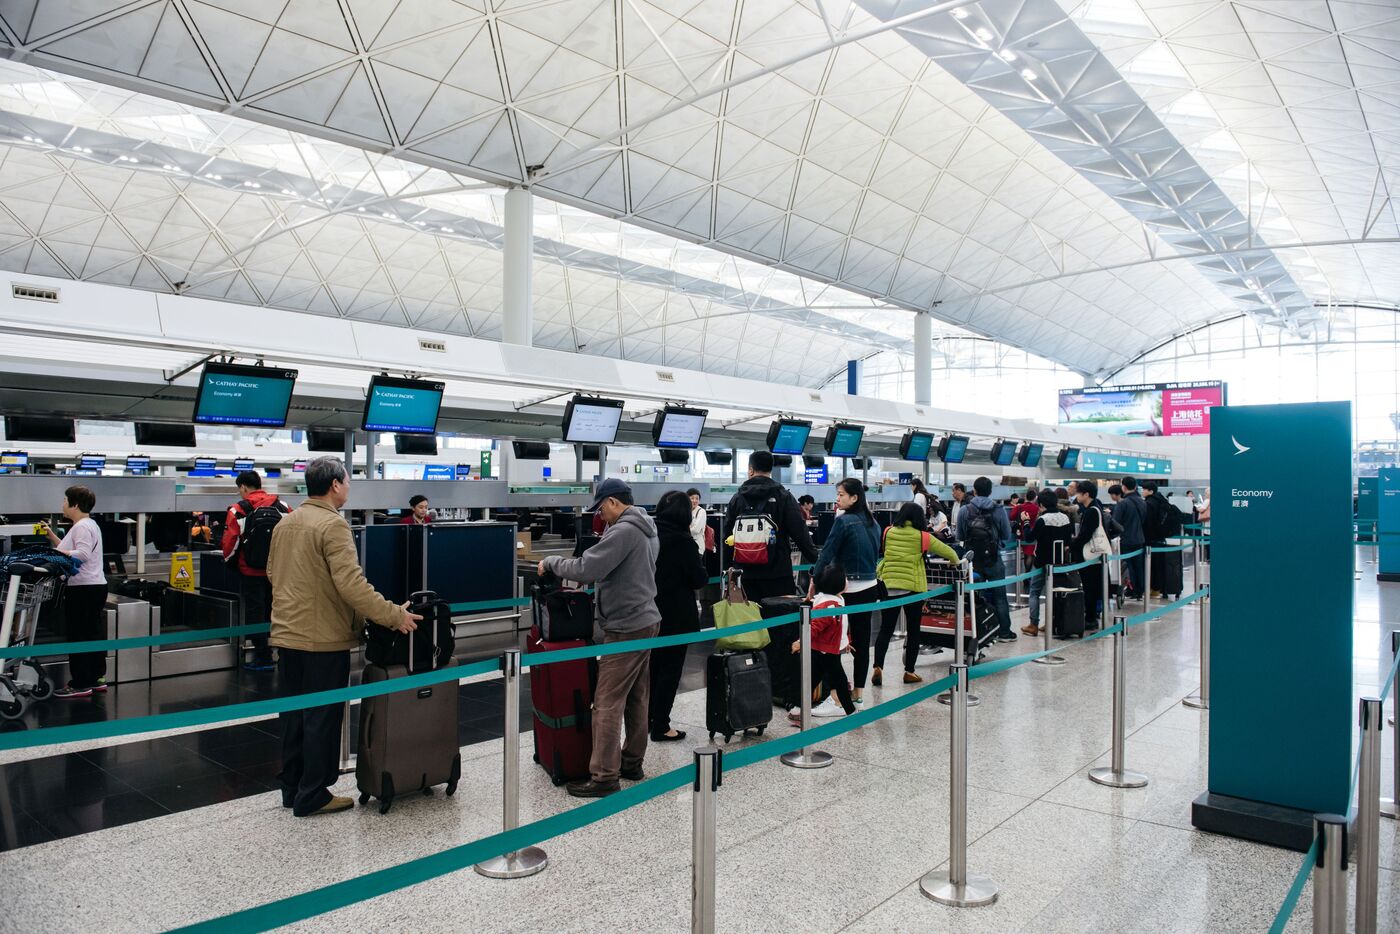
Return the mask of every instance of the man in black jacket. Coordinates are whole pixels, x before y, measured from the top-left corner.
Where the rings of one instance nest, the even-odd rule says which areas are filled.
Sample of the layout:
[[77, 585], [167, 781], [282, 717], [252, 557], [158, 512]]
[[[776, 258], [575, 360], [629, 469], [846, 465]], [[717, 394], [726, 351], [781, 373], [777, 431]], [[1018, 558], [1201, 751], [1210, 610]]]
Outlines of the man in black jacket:
[[[1076, 563], [1084, 560], [1084, 548], [1100, 525], [1103, 518], [1103, 508], [1097, 499], [1097, 484], [1091, 480], [1079, 480], [1076, 485], [1076, 501], [1079, 507], [1079, 525], [1077, 533], [1072, 541], [1073, 558]], [[1101, 602], [1105, 601], [1106, 597], [1103, 592], [1102, 573], [1098, 567], [1088, 567], [1081, 572], [1081, 580], [1084, 592], [1085, 630], [1097, 629]]]
[[[797, 595], [791, 556], [792, 547], [796, 547], [805, 563], [814, 563], [819, 556], [800, 507], [789, 491], [772, 479], [773, 454], [758, 450], [749, 457], [748, 478], [730, 500], [725, 511], [722, 542], [725, 568], [734, 567], [733, 550], [729, 540], [741, 515], [760, 510], [768, 516], [776, 528], [776, 541], [767, 564], [743, 564], [741, 582], [749, 599], [756, 602], [768, 597]], [[770, 641], [767, 652], [775, 702], [793, 706], [800, 692], [799, 659], [790, 652], [790, 646], [799, 635], [799, 623], [791, 623], [769, 629]]]
[[[1124, 494], [1114, 511], [1114, 517], [1122, 529], [1120, 545], [1124, 555], [1143, 548], [1147, 541], [1145, 530], [1147, 507], [1138, 491], [1136, 478], [1126, 475], [1121, 481]], [[1122, 561], [1126, 574], [1124, 584], [1125, 596], [1129, 599], [1142, 599], [1145, 580], [1145, 556], [1140, 554]]]
[[[1179, 536], [1182, 532], [1181, 513], [1169, 499], [1160, 492], [1158, 483], [1154, 480], [1143, 480], [1142, 487], [1146, 494], [1144, 501], [1147, 510], [1144, 525], [1144, 533], [1147, 544], [1155, 548], [1167, 545], [1167, 539]], [[1181, 559], [1179, 552], [1161, 552], [1152, 554], [1151, 575], [1154, 597], [1163, 594], [1179, 594], [1182, 586]]]

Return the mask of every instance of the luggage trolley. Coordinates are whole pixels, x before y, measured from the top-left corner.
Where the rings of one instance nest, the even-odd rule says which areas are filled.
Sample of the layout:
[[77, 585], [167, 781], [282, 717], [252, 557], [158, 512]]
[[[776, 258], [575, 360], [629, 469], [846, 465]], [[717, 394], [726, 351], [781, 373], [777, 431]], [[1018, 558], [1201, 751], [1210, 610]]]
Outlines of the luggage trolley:
[[[16, 561], [7, 566], [7, 585], [0, 625], [0, 648], [33, 644], [40, 606], [46, 602], [58, 598], [65, 581], [57, 572], [43, 566]], [[32, 658], [5, 659], [0, 664], [0, 719], [17, 720], [22, 716], [32, 701], [48, 699], [54, 691], [54, 685], [42, 666]]]
[[[967, 605], [964, 612], [963, 636], [964, 640], [964, 656], [971, 665], [981, 659], [983, 649], [996, 638], [997, 624], [993, 609], [980, 592], [966, 593]], [[954, 631], [956, 627], [956, 596], [952, 592], [925, 600], [920, 625], [921, 643], [944, 648], [954, 648]], [[955, 584], [961, 576], [964, 583], [971, 583], [972, 573], [970, 564], [953, 564], [944, 559], [926, 556], [928, 591]]]

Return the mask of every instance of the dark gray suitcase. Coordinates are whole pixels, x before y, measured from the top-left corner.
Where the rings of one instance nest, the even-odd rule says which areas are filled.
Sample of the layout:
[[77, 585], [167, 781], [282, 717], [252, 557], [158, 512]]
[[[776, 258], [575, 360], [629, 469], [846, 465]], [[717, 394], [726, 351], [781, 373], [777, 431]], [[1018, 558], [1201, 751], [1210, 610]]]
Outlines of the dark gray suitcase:
[[772, 716], [772, 687], [765, 655], [762, 651], [715, 652], [707, 659], [707, 727], [711, 741], [717, 732], [723, 735], [727, 744], [736, 733], [741, 736], [751, 729], [762, 735]]
[[[458, 684], [453, 679], [421, 688], [363, 699], [361, 704], [356, 773], [362, 806], [372, 797], [379, 799], [380, 814], [387, 813], [396, 797], [416, 790], [430, 795], [432, 786], [445, 783], [448, 796], [454, 794], [462, 771], [458, 735]], [[404, 665], [381, 666], [370, 664], [364, 668], [363, 683], [376, 683], [413, 673]], [[448, 658], [443, 667], [457, 664], [455, 658]]]

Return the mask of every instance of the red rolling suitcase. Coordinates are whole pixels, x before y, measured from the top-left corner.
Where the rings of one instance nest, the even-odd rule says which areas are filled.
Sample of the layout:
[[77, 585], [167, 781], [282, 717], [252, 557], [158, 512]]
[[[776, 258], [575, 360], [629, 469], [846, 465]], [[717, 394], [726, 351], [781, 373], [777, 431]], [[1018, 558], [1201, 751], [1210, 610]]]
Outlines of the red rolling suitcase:
[[[596, 660], [584, 659], [529, 668], [533, 714], [534, 758], [549, 774], [555, 785], [589, 777], [592, 746], [591, 719], [596, 673]], [[527, 652], [536, 653], [581, 647], [590, 644], [583, 640], [548, 642], [541, 638], [538, 628], [531, 627]]]

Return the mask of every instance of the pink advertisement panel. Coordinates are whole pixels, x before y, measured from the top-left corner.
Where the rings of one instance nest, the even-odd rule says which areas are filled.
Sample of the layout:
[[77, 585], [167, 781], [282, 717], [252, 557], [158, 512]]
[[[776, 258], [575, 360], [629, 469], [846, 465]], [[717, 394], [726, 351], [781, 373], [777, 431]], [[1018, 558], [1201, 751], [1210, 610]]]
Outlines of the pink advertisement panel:
[[1210, 408], [1223, 403], [1223, 388], [1219, 386], [1193, 388], [1167, 389], [1162, 392], [1162, 421], [1163, 433], [1167, 435], [1202, 435], [1210, 433]]

